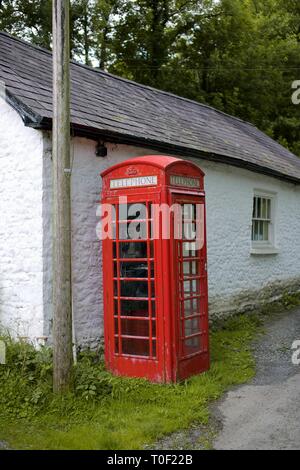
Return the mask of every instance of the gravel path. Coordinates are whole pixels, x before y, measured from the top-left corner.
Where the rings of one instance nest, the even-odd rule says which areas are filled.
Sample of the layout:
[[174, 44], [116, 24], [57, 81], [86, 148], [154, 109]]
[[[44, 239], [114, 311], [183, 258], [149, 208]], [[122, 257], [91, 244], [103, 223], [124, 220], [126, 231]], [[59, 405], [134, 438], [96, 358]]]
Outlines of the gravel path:
[[256, 358], [257, 368], [255, 377], [250, 383], [237, 387], [225, 395], [225, 397], [212, 406], [211, 411], [212, 416], [208, 427], [198, 426], [192, 426], [189, 430], [177, 432], [160, 440], [153, 448], [158, 449], [230, 449], [300, 449], [300, 365], [296, 366], [292, 364], [292, 353], [291, 346], [294, 340], [300, 340], [300, 308], [275, 316], [264, 325], [264, 333], [254, 344], [254, 353]]
[[257, 364], [257, 373], [251, 383], [237, 388], [230, 392], [226, 396], [216, 407], [214, 411], [222, 423], [222, 429], [213, 444], [214, 449], [300, 449], [300, 366], [293, 365], [291, 359], [292, 353], [291, 346], [294, 340], [300, 340], [300, 308], [283, 315], [278, 316], [265, 325], [266, 334], [255, 343], [255, 353]]

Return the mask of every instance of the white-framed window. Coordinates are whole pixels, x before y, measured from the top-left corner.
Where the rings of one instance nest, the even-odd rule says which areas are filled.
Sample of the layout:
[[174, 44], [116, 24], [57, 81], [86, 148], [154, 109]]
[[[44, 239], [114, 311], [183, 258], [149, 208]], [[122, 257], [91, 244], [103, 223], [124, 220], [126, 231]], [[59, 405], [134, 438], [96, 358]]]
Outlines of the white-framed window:
[[251, 254], [276, 254], [278, 251], [275, 246], [275, 224], [276, 194], [258, 191], [255, 191], [253, 198], [252, 223], [252, 236], [251, 234], [252, 247]]

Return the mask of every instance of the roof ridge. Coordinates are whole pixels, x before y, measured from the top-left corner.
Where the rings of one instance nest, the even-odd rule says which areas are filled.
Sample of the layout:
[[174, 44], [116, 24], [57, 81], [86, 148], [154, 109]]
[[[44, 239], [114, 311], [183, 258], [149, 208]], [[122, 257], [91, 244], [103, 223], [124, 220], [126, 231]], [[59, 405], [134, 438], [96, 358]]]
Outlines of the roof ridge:
[[40, 51], [52, 56], [52, 51], [46, 48], [30, 42], [26, 40], [20, 38], [4, 31], [1, 31], [0, 29], [0, 36], [5, 36], [12, 40], [13, 40], [22, 44], [30, 47], [36, 49], [40, 50]]
[[[115, 80], [122, 81], [134, 86], [152, 91], [159, 94], [163, 94], [183, 101], [192, 103], [201, 107], [203, 107], [223, 115], [231, 119], [231, 120], [241, 122], [257, 129], [255, 125], [238, 117], [225, 113], [225, 112], [207, 104], [188, 98], [163, 90], [147, 85], [139, 83], [133, 80], [128, 79], [124, 77], [118, 76], [106, 71], [83, 64], [71, 58], [70, 63], [72, 64], [86, 69], [90, 71], [104, 76], [108, 76]], [[22, 44], [26, 45], [49, 55], [52, 57], [52, 51], [46, 48], [39, 46], [28, 41], [12, 35], [9, 33], [0, 30], [0, 35], [3, 35]]]

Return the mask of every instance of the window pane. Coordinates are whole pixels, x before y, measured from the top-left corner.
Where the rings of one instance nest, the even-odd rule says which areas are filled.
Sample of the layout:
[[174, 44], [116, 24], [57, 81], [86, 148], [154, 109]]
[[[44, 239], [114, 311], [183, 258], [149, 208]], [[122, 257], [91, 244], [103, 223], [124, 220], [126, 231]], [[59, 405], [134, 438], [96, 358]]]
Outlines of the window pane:
[[[148, 276], [148, 264], [145, 262], [120, 262], [120, 277], [127, 278], [147, 278]], [[154, 277], [154, 270], [153, 261], [151, 264], [151, 277]], [[117, 277], [117, 262], [114, 263], [115, 267], [114, 272], [114, 276]]]
[[155, 318], [156, 316], [156, 308], [155, 301], [151, 301], [152, 309], [152, 317]]
[[118, 334], [119, 332], [118, 322], [118, 318], [115, 318], [114, 321], [114, 334]]
[[195, 240], [196, 236], [196, 225], [194, 222], [190, 222], [184, 221], [183, 224], [182, 231], [183, 239], [190, 240]]
[[149, 321], [147, 320], [135, 320], [121, 319], [121, 334], [123, 335], [136, 336], [144, 336], [148, 337], [149, 335]]
[[123, 300], [123, 298], [120, 302], [121, 308], [120, 316], [143, 316], [147, 317], [148, 315], [148, 301], [134, 300]]
[[147, 258], [147, 243], [145, 242], [124, 242], [120, 242], [120, 258]]
[[200, 351], [201, 345], [200, 340], [200, 336], [195, 336], [197, 337], [190, 338], [185, 340], [184, 343], [184, 351], [186, 355], [195, 353], [199, 351]]
[[185, 297], [186, 297], [201, 293], [200, 292], [200, 283], [199, 279], [193, 279], [195, 280], [184, 281], [183, 283], [184, 289], [184, 293]]
[[270, 222], [267, 221], [263, 222], [264, 226], [263, 232], [264, 234], [264, 241], [268, 241], [269, 239], [269, 223]]
[[257, 200], [257, 213], [256, 217], [259, 218], [261, 218], [261, 198], [258, 197]]
[[254, 197], [253, 202], [253, 218], [256, 218], [256, 216], [257, 210], [256, 212], [257, 199], [258, 198]]
[[183, 274], [187, 276], [194, 275], [198, 274], [198, 271], [199, 263], [195, 261], [184, 261], [183, 264]]
[[185, 336], [187, 336], [200, 332], [200, 318], [198, 317], [194, 318], [185, 320]]
[[196, 218], [195, 204], [183, 204], [183, 218], [186, 219], [191, 219]]
[[155, 358], [156, 356], [156, 340], [153, 340], [152, 343], [152, 353]]
[[152, 337], [156, 337], [156, 322], [155, 320], [153, 321], [152, 319]]
[[124, 297], [148, 297], [148, 282], [146, 281], [120, 281], [121, 292], [121, 296]]
[[144, 356], [149, 356], [149, 340], [139, 339], [122, 338], [122, 350], [123, 354], [135, 355]]
[[270, 219], [271, 219], [271, 199], [268, 199], [267, 202], [267, 218]]
[[132, 203], [130, 204], [120, 204], [119, 207], [119, 220], [129, 220], [146, 219], [147, 217], [147, 209], [145, 203]]
[[184, 242], [183, 245], [182, 249], [183, 251], [182, 253], [183, 257], [195, 257], [196, 255], [196, 246], [195, 242]]
[[184, 301], [184, 316], [190, 316], [196, 314], [200, 312], [199, 307], [199, 299], [195, 298], [196, 299], [192, 299]]
[[259, 240], [262, 241], [263, 239], [263, 222], [261, 221], [259, 221]]
[[147, 223], [145, 222], [129, 222], [127, 223], [119, 223], [119, 239], [122, 240], [128, 240], [126, 239], [133, 240], [146, 239], [147, 237]]
[[258, 241], [259, 239], [259, 221], [256, 221], [256, 219], [253, 223], [253, 235], [254, 235], [253, 239], [254, 241]]

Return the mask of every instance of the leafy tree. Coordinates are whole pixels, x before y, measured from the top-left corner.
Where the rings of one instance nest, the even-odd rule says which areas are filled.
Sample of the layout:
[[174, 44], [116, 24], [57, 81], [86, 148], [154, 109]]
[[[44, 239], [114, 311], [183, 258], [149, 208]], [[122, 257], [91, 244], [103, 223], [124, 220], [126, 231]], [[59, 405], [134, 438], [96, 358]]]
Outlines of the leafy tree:
[[51, 43], [51, 18], [52, 0], [0, 0], [0, 25], [1, 29], [29, 40], [35, 44], [49, 48]]

